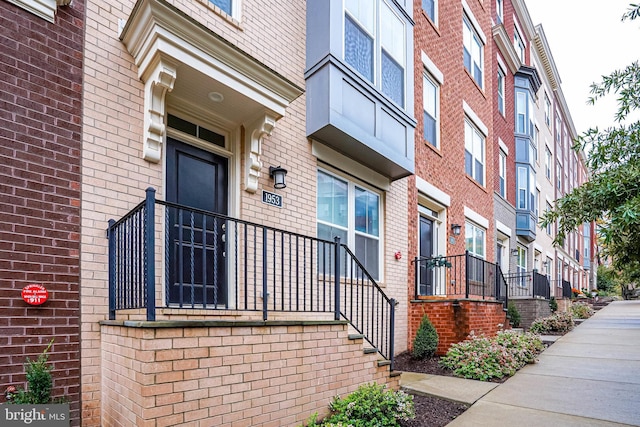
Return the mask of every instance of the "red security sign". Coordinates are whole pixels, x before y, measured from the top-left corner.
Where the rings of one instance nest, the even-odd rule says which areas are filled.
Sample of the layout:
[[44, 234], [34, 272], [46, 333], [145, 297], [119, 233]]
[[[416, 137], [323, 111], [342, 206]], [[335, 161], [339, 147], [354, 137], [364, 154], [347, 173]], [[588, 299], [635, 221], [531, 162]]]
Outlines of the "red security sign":
[[22, 289], [22, 298], [27, 304], [34, 305], [40, 305], [47, 301], [49, 295], [47, 290], [44, 286], [37, 284], [29, 284]]

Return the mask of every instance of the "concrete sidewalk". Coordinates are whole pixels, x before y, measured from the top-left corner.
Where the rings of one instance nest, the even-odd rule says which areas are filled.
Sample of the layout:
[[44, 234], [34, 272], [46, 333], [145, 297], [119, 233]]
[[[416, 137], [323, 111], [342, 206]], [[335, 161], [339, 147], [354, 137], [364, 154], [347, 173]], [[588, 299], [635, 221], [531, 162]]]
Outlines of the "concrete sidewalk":
[[478, 392], [477, 400], [467, 411], [447, 426], [453, 427], [468, 426], [622, 426], [627, 425], [640, 426], [640, 301], [619, 301], [610, 304], [557, 341], [540, 355], [538, 363], [525, 367], [504, 383], [482, 394]]

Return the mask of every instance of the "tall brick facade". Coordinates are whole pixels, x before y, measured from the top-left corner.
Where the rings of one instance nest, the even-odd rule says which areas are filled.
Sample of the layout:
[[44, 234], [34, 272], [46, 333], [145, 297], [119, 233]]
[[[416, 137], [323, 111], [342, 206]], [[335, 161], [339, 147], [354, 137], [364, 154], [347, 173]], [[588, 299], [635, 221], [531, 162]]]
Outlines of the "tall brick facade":
[[[2, 47], [0, 58], [0, 313], [0, 391], [3, 399], [6, 385], [25, 387], [24, 363], [27, 357], [34, 359], [54, 339], [49, 359], [53, 367], [53, 397], [66, 397], [71, 405], [72, 425], [79, 425], [80, 357], [79, 332], [80, 184], [83, 45], [84, 35], [84, 0], [74, 0], [71, 6], [58, 7], [54, 22], [49, 22], [7, 2], [0, 2], [0, 43]], [[41, 284], [48, 290], [49, 300], [40, 306], [30, 306], [21, 299], [21, 289], [30, 284]]]

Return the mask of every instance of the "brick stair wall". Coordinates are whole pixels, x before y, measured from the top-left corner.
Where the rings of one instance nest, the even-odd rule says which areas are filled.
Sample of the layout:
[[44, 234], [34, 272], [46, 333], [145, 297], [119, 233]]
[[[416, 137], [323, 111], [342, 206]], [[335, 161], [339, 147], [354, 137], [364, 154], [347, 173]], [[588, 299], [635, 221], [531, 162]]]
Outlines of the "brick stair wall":
[[199, 422], [220, 427], [247, 425], [254, 427], [269, 427], [299, 425], [315, 412], [322, 416], [328, 414], [328, 404], [334, 396], [349, 394], [361, 384], [376, 382], [397, 390], [400, 377], [391, 374], [388, 366], [377, 352], [367, 352], [361, 336], [349, 336], [347, 322], [281, 322], [232, 322], [211, 322], [211, 326], [204, 327], [202, 322], [194, 322], [195, 327], [187, 327], [187, 322], [166, 322], [167, 327], [157, 327], [164, 322], [128, 322], [126, 327], [122, 322], [102, 322], [102, 426], [126, 425], [149, 426], [186, 426]]

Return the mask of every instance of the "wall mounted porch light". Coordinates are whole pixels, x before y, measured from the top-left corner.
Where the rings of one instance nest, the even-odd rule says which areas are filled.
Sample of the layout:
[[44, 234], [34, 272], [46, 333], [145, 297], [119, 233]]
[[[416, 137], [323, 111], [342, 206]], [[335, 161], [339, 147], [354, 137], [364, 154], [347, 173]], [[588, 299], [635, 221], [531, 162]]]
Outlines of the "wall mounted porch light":
[[511, 253], [511, 255], [515, 257], [516, 256], [518, 256], [518, 249], [512, 249], [510, 253]]
[[457, 224], [452, 224], [451, 226], [452, 234], [455, 236], [457, 236], [461, 234], [461, 225]]
[[270, 166], [269, 170], [269, 174], [272, 179], [273, 177], [274, 183], [274, 189], [282, 189], [286, 188], [285, 176], [286, 176], [288, 171], [280, 166], [276, 167]]

